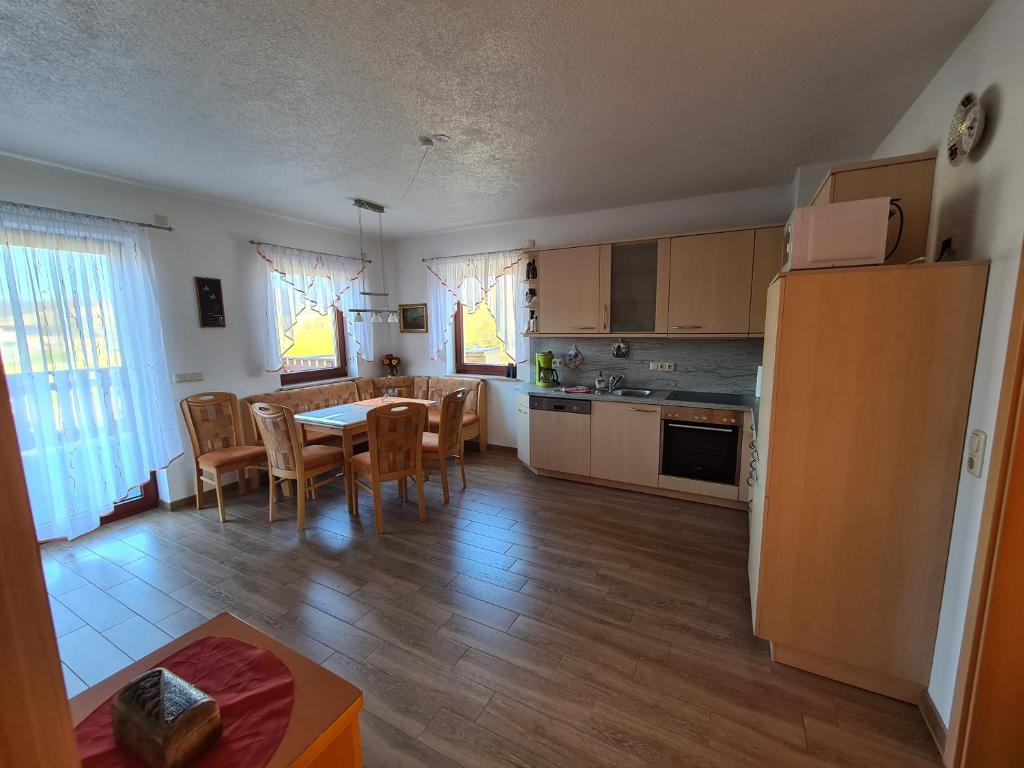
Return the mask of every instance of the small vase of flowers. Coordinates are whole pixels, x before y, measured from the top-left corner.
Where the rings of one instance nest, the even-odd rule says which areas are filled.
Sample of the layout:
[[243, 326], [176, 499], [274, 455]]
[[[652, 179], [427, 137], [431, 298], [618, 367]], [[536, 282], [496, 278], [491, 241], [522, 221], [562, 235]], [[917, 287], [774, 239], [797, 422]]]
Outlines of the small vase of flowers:
[[401, 358], [393, 353], [387, 353], [382, 356], [381, 361], [392, 377], [398, 374], [398, 368], [401, 363]]

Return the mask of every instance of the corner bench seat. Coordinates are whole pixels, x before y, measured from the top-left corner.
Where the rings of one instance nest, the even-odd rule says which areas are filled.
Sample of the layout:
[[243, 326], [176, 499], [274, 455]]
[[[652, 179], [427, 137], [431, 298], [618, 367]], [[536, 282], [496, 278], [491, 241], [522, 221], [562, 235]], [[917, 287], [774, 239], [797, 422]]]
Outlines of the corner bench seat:
[[[463, 416], [463, 433], [466, 440], [477, 440], [481, 451], [486, 451], [487, 440], [485, 398], [485, 382], [479, 379], [448, 376], [394, 376], [389, 381], [386, 377], [360, 378], [314, 385], [293, 387], [267, 393], [251, 395], [241, 399], [244, 413], [242, 430], [249, 445], [262, 444], [251, 413], [251, 405], [259, 401], [285, 406], [298, 413], [384, 396], [387, 386], [398, 390], [397, 396], [440, 401], [446, 394], [463, 387], [470, 391]], [[339, 438], [335, 435], [305, 428], [305, 444], [334, 444]], [[440, 407], [428, 410], [428, 431], [438, 431], [440, 419]]]

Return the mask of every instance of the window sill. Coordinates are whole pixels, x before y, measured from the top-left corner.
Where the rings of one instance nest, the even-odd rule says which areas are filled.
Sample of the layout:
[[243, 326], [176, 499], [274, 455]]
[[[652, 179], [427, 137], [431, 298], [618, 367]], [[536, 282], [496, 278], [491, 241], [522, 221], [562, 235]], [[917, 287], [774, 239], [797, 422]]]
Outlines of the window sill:
[[475, 379], [491, 381], [505, 381], [519, 384], [524, 383], [526, 381], [518, 378], [511, 378], [501, 375], [487, 374], [453, 373], [448, 375], [453, 377]]
[[321, 385], [355, 380], [360, 377], [350, 376], [346, 375], [332, 378], [328, 378], [317, 380], [301, 382], [281, 383], [278, 390], [285, 390], [298, 389]]

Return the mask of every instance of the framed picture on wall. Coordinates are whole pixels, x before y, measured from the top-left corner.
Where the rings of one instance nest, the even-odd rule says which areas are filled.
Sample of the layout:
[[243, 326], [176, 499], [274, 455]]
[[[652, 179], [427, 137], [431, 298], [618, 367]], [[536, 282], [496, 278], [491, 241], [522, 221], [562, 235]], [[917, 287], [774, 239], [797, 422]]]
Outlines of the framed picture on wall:
[[220, 278], [194, 277], [195, 283], [200, 323], [200, 327], [226, 327], [225, 318], [221, 282]]
[[424, 302], [419, 304], [399, 304], [399, 330], [403, 333], [427, 333], [427, 306]]

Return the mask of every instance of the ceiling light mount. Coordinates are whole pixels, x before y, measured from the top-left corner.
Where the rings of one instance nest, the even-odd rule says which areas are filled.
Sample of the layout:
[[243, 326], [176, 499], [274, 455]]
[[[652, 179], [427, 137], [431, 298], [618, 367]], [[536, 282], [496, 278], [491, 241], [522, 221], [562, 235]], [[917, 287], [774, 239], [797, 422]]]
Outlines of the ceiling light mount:
[[355, 198], [353, 201], [353, 206], [361, 209], [370, 211], [379, 214], [383, 214], [385, 210], [384, 206], [378, 203], [359, 198]]
[[419, 145], [425, 147], [432, 147], [449, 143], [451, 139], [448, 135], [439, 133], [437, 134], [419, 136]]

